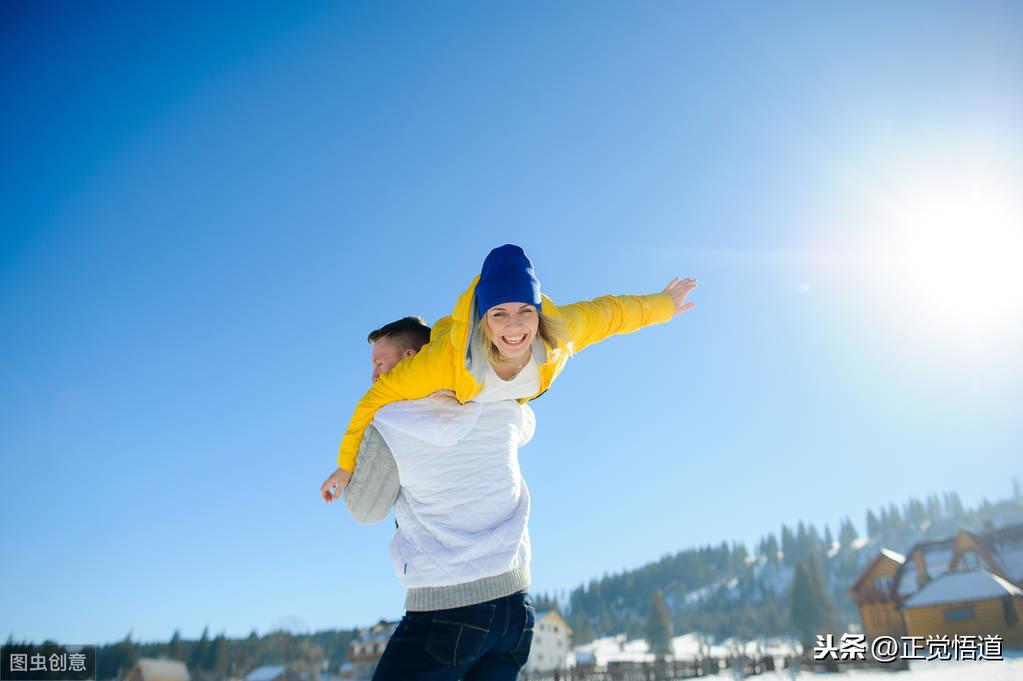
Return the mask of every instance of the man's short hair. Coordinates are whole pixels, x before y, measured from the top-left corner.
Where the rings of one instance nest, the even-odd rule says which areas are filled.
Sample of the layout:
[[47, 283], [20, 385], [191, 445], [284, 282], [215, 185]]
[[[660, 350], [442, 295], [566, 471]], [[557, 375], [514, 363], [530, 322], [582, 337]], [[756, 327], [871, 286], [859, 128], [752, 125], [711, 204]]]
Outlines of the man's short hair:
[[371, 345], [382, 338], [386, 338], [400, 347], [402, 351], [411, 349], [417, 352], [430, 340], [431, 327], [426, 324], [425, 320], [417, 316], [409, 316], [390, 323], [369, 333], [367, 340]]

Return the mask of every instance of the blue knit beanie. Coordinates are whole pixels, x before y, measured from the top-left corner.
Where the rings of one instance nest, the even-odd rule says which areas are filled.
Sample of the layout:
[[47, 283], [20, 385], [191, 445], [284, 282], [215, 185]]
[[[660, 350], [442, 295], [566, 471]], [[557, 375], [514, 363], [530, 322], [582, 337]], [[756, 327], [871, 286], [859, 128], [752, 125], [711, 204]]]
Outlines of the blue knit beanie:
[[478, 312], [481, 318], [493, 306], [511, 302], [532, 304], [539, 310], [541, 306], [540, 283], [536, 277], [530, 260], [519, 246], [507, 244], [492, 250], [485, 259], [475, 291]]

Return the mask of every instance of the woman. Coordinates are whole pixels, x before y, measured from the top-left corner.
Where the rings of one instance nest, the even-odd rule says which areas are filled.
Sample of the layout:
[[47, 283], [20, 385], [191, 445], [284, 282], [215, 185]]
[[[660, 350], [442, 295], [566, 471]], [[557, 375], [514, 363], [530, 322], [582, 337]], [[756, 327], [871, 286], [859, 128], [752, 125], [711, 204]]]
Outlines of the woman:
[[381, 407], [396, 401], [420, 399], [440, 390], [452, 390], [459, 403], [513, 399], [524, 403], [544, 393], [560, 373], [571, 355], [612, 335], [629, 333], [650, 325], [666, 322], [695, 305], [684, 300], [696, 286], [696, 279], [673, 279], [661, 293], [638, 296], [609, 296], [558, 307], [542, 293], [531, 262], [520, 247], [509, 244], [493, 249], [485, 260], [480, 274], [459, 298], [451, 316], [437, 321], [428, 344], [415, 356], [407, 358], [377, 380], [357, 405], [341, 444], [337, 468], [321, 486], [321, 496], [328, 502], [339, 496], [350, 479], [365, 430]]

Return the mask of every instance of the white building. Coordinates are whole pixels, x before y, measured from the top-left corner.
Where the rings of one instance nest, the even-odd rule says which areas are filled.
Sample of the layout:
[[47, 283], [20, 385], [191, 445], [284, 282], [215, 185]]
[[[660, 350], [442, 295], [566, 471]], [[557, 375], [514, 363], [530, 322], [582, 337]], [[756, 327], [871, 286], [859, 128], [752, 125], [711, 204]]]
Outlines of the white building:
[[561, 617], [554, 611], [542, 611], [536, 613], [533, 639], [528, 660], [524, 670], [528, 672], [543, 672], [567, 668], [569, 655], [571, 648], [570, 638], [571, 630]]
[[377, 624], [371, 627], [359, 630], [355, 638], [349, 643], [348, 652], [348, 659], [352, 666], [341, 670], [341, 678], [350, 678], [359, 681], [366, 681], [372, 678], [374, 672], [391, 636], [397, 627], [399, 621], [392, 621], [380, 620]]
[[163, 658], [156, 659], [150, 658], [140, 658], [126, 676], [126, 681], [189, 681], [190, 676], [185, 664], [181, 661]]
[[265, 665], [255, 668], [244, 676], [244, 681], [283, 681], [285, 675], [286, 669], [284, 665]]

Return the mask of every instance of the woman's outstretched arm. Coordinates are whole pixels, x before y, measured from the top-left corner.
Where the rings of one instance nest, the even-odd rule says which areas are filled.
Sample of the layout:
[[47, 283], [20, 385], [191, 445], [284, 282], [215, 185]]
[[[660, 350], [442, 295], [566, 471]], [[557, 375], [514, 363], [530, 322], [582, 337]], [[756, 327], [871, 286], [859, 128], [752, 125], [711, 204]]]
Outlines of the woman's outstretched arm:
[[568, 327], [575, 352], [612, 335], [631, 333], [643, 327], [668, 321], [677, 315], [692, 308], [696, 303], [686, 303], [686, 297], [696, 286], [696, 280], [691, 278], [681, 279], [676, 277], [659, 293], [647, 295], [604, 296], [590, 301], [585, 301], [558, 307]]

